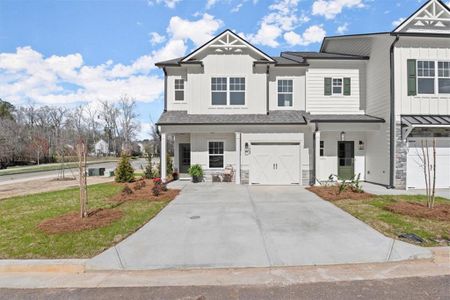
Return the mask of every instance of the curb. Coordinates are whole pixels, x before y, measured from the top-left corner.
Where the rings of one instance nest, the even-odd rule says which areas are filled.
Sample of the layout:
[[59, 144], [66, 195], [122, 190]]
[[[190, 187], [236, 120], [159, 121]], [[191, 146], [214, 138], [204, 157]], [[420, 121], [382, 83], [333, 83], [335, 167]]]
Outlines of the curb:
[[85, 272], [86, 259], [30, 259], [26, 259], [22, 260], [18, 259], [12, 260], [0, 260], [0, 273], [13, 272], [36, 272], [71, 273], [81, 273]]

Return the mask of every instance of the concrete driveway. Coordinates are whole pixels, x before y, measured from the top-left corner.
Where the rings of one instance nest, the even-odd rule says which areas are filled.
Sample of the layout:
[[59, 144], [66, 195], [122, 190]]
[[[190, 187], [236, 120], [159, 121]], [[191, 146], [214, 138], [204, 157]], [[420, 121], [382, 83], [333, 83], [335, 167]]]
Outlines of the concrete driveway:
[[173, 201], [157, 216], [134, 234], [114, 247], [88, 261], [86, 268], [96, 270], [126, 269], [131, 270], [171, 268], [234, 267], [260, 267], [382, 262], [431, 256], [431, 251], [388, 238], [331, 204], [300, 187], [284, 187], [252, 186], [228, 184], [194, 184], [188, 183], [177, 198]]

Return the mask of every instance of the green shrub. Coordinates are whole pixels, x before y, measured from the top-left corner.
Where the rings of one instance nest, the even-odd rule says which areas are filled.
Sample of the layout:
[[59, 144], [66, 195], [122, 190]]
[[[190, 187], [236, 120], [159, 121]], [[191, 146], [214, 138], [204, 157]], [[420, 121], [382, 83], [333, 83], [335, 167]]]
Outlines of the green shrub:
[[199, 182], [203, 176], [203, 171], [201, 165], [197, 164], [190, 166], [188, 171], [190, 175], [191, 175], [194, 182]]
[[117, 167], [115, 171], [115, 181], [120, 183], [127, 182], [133, 182], [134, 180], [134, 170], [129, 160], [128, 156], [124, 155], [122, 155], [122, 156]]

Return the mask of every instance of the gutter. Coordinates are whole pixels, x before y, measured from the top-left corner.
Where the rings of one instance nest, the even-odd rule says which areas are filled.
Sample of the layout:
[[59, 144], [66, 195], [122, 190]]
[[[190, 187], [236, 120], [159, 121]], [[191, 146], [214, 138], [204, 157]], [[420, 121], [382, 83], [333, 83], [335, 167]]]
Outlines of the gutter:
[[390, 150], [389, 148], [390, 156], [390, 165], [389, 180], [389, 184], [388, 188], [395, 189], [395, 181], [394, 183], [395, 177], [395, 61], [394, 52], [395, 46], [398, 42], [401, 37], [397, 34], [395, 39], [390, 48]]
[[164, 110], [162, 111], [166, 112], [167, 110], [167, 71], [165, 67], [161, 68], [163, 69], [164, 75]]
[[269, 97], [269, 75], [270, 67], [271, 66], [267, 65], [266, 70], [266, 114], [269, 115], [270, 106]]

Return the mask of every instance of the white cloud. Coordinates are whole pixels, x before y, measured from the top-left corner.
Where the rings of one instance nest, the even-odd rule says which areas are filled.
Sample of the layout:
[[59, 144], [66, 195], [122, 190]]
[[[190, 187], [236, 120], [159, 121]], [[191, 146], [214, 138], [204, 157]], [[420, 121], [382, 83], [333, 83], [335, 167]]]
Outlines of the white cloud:
[[337, 15], [341, 13], [344, 8], [351, 8], [355, 7], [360, 8], [364, 7], [363, 0], [317, 0], [313, 3], [312, 10], [312, 14], [315, 15], [323, 16], [327, 19], [334, 19]]
[[214, 34], [223, 24], [221, 20], [215, 18], [209, 14], [205, 13], [201, 19], [195, 21], [191, 21], [181, 18], [177, 16], [171, 18], [167, 31], [172, 37], [172, 39], [181, 40], [185, 40], [189, 39], [197, 46], [201, 45], [214, 37]]
[[209, 9], [213, 7], [218, 1], [219, 0], [207, 0], [206, 7], [206, 9]]
[[347, 23], [345, 23], [339, 26], [338, 27], [336, 31], [339, 34], [345, 34], [348, 30], [348, 26], [349, 24]]
[[150, 41], [152, 45], [156, 45], [161, 43], [165, 41], [166, 39], [165, 37], [156, 32], [151, 32], [150, 35]]
[[239, 12], [239, 11], [243, 5], [242, 1], [241, 3], [239, 3], [234, 7], [230, 10], [230, 12], [235, 13]]
[[[28, 100], [43, 104], [65, 104], [82, 102], [86, 103], [95, 101], [99, 99], [117, 100], [121, 95], [127, 94], [143, 102], [151, 102], [159, 98], [163, 91], [163, 80], [157, 76], [147, 74], [150, 70], [141, 70], [133, 65], [126, 66], [122, 65], [115, 65], [110, 61], [97, 66], [85, 65], [81, 54], [72, 54], [65, 56], [51, 56], [46, 58], [40, 53], [30, 47], [17, 48], [16, 53], [0, 53], [0, 94], [5, 98], [16, 104], [23, 103]], [[127, 77], [116, 69], [121, 67], [127, 70]]]
[[182, 0], [149, 0], [147, 1], [148, 5], [160, 4], [162, 3], [167, 7], [172, 9], [176, 7], [177, 3], [178, 3]]
[[392, 22], [392, 24], [394, 27], [398, 27], [401, 23], [405, 21], [405, 18], [402, 17]]
[[299, 0], [279, 0], [269, 6], [270, 13], [264, 16], [261, 21], [260, 26], [256, 34], [248, 34], [247, 36], [250, 42], [257, 44], [273, 47], [277, 47], [279, 45], [278, 38], [283, 35], [283, 32], [291, 31], [310, 20], [304, 13], [298, 13], [298, 6]]
[[316, 43], [321, 42], [326, 35], [326, 31], [323, 29], [322, 25], [314, 25], [309, 27], [308, 27], [302, 35], [298, 34], [292, 31], [286, 32], [283, 36], [286, 42], [291, 46], [296, 46], [298, 45], [307, 46], [313, 43]]

